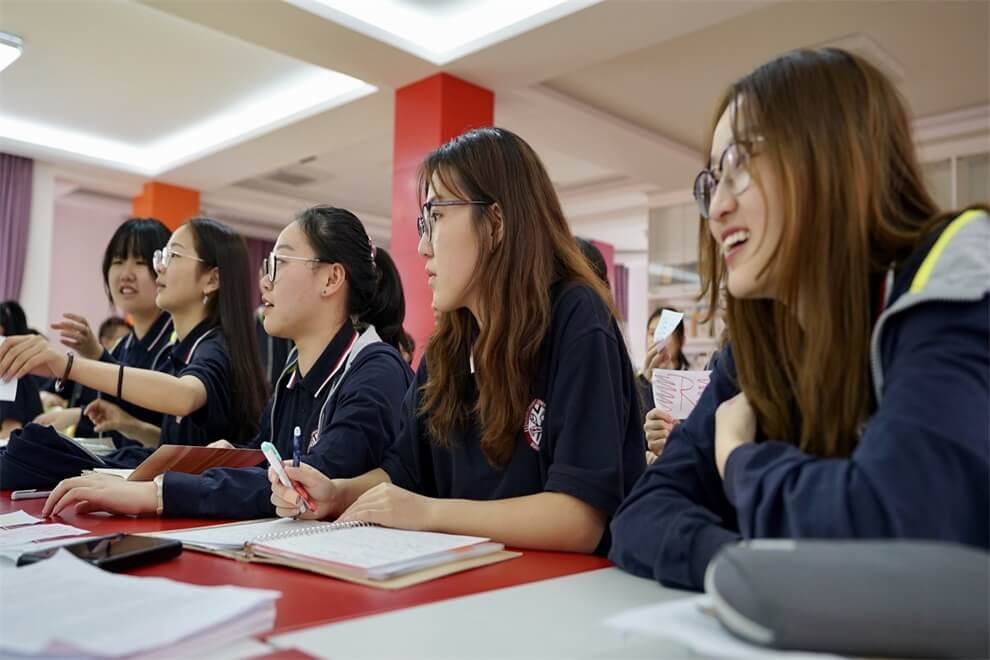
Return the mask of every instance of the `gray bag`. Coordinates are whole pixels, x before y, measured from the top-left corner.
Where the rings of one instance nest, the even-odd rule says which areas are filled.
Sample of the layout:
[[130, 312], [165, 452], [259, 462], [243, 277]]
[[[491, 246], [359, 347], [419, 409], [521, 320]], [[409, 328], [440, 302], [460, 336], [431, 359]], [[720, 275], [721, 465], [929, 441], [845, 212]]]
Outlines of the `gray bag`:
[[773, 648], [865, 656], [947, 658], [985, 658], [990, 656], [990, 588], [990, 554], [978, 548], [933, 541], [884, 540], [878, 541], [754, 540], [723, 548], [709, 564], [705, 578], [705, 589], [713, 601], [716, 616], [731, 633], [749, 642]]

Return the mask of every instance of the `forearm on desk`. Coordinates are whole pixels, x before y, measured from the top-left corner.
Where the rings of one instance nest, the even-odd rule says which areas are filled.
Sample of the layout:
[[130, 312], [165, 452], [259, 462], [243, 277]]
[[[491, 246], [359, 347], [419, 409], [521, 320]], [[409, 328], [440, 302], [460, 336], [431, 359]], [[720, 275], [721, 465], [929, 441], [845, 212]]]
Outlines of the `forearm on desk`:
[[537, 494], [499, 500], [483, 501], [455, 499], [435, 499], [432, 504], [431, 529], [440, 532], [483, 536], [511, 546], [531, 549], [591, 553], [596, 549], [604, 533], [606, 517], [601, 511], [570, 495], [553, 492], [543, 492]]

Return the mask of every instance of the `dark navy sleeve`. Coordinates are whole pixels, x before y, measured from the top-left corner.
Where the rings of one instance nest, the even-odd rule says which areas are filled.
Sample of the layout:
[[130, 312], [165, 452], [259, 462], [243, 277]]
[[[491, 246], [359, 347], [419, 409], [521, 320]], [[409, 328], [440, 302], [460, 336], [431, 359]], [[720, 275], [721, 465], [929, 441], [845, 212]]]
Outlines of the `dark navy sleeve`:
[[43, 408], [37, 383], [33, 377], [29, 376], [17, 380], [17, 389], [14, 402], [0, 401], [0, 423], [8, 419], [13, 419], [25, 425], [32, 421], [43, 412]]
[[392, 444], [396, 436], [401, 404], [411, 379], [411, 374], [399, 356], [383, 351], [367, 358], [360, 356], [334, 396], [337, 397], [330, 419], [325, 421], [313, 450], [303, 459], [331, 478], [349, 478], [361, 475], [382, 465], [386, 448]]
[[[645, 467], [645, 443], [642, 432], [632, 435], [626, 432], [631, 422], [634, 429], [639, 429], [639, 419], [630, 420], [631, 411], [639, 411], [638, 397], [629, 364], [608, 311], [592, 290], [581, 288], [563, 294], [575, 304], [562, 303], [558, 314], [563, 316], [558, 356], [547, 404], [545, 427], [552, 457], [544, 490], [571, 495], [611, 517]], [[633, 461], [623, 460], [630, 455]]]
[[731, 453], [726, 468], [726, 492], [738, 510], [740, 525], [746, 536], [844, 538], [894, 537], [935, 539], [988, 547], [990, 418], [987, 403], [990, 398], [990, 304], [987, 297], [976, 303], [925, 303], [891, 318], [882, 342], [882, 361], [886, 371], [879, 408], [868, 422], [850, 459], [818, 459], [789, 444], [775, 442], [744, 446]]
[[691, 415], [675, 427], [659, 459], [648, 467], [618, 511], [611, 525], [612, 545], [609, 558], [623, 569], [636, 575], [657, 579], [666, 586], [699, 590], [703, 588], [704, 573], [710, 560], [722, 546], [740, 540], [735, 513], [725, 494], [714, 460], [714, 415], [719, 404], [737, 394], [731, 350], [726, 348], [712, 377]]
[[405, 395], [400, 413], [399, 426], [395, 441], [387, 447], [381, 467], [389, 476], [393, 484], [420, 494], [432, 497], [437, 496], [437, 488], [432, 476], [432, 456], [427, 435], [421, 425], [417, 409], [419, 405], [419, 389], [427, 378], [425, 359], [423, 359], [412, 384]]
[[197, 475], [174, 472], [165, 473], [163, 484], [163, 515], [171, 517], [194, 517], [239, 519], [271, 517], [275, 516], [275, 507], [270, 503], [271, 490], [266, 467], [248, 468], [214, 468]]
[[[198, 425], [207, 429], [227, 429], [231, 427], [231, 390], [232, 376], [230, 360], [225, 343], [220, 339], [212, 338], [208, 341], [203, 341], [195, 351], [191, 362], [175, 375], [180, 378], [189, 375], [194, 376], [204, 384], [207, 396], [205, 405], [193, 412], [190, 417]], [[237, 438], [226, 438], [232, 443], [236, 442]]]

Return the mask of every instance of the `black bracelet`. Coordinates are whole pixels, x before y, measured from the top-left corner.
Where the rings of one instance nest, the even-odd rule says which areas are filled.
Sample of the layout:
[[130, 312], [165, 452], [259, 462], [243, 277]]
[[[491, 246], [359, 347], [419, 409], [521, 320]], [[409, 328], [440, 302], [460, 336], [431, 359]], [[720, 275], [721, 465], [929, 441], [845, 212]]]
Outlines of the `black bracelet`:
[[74, 359], [74, 351], [67, 351], [67, 365], [63, 374], [61, 377], [55, 380], [54, 387], [56, 393], [61, 393], [64, 388], [64, 383], [68, 378], [72, 368]]
[[124, 371], [124, 365], [120, 363], [118, 374], [116, 397], [118, 401], [122, 401], [122, 386]]

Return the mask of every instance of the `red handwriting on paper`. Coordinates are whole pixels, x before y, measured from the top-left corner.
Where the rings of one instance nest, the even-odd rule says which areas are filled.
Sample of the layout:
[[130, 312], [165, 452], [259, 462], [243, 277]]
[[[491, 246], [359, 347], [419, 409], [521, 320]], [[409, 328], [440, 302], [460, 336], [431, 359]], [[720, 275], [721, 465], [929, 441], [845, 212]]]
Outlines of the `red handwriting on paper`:
[[656, 407], [669, 413], [676, 419], [685, 419], [695, 407], [710, 379], [711, 371], [683, 371], [655, 369], [653, 373], [653, 390]]

